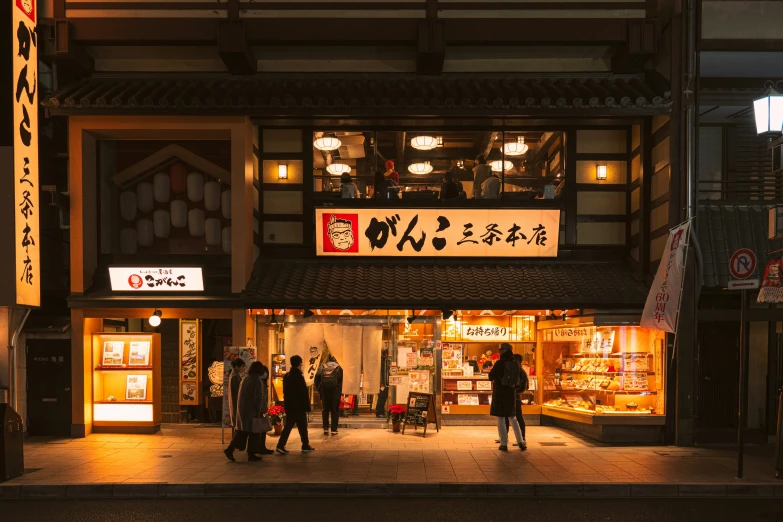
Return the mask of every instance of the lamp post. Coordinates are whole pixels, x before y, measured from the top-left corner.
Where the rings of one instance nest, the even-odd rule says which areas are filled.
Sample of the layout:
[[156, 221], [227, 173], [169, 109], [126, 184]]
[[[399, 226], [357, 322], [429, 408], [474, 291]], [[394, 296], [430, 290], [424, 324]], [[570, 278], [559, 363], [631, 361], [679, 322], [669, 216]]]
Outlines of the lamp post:
[[[769, 81], [765, 83], [766, 91], [761, 98], [754, 100], [754, 113], [758, 135], [767, 137], [769, 142], [773, 141], [773, 136], [778, 135], [783, 131], [783, 95], [776, 90], [773, 82]], [[776, 471], [776, 478], [783, 479], [783, 354], [778, 352], [778, 383], [779, 387], [778, 394], [778, 412], [774, 463]], [[770, 229], [769, 234], [775, 234]]]

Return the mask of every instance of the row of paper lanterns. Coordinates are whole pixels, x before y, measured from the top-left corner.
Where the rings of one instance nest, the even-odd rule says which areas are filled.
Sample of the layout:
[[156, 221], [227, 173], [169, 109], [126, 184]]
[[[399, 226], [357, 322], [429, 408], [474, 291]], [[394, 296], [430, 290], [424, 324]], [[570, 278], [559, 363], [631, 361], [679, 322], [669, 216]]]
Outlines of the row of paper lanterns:
[[[125, 190], [120, 195], [120, 213], [122, 218], [127, 221], [133, 221], [137, 215], [137, 211], [144, 213], [152, 212], [156, 203], [168, 203], [171, 197], [171, 190], [174, 186], [169, 175], [160, 171], [154, 175], [152, 183], [144, 182], [138, 184], [135, 191]], [[203, 202], [207, 211], [220, 211], [225, 219], [231, 219], [231, 189], [222, 191], [220, 183], [213, 181], [204, 182], [204, 176], [199, 173], [192, 173], [187, 176], [186, 189], [176, 193], [181, 193], [186, 191], [188, 200], [192, 202]], [[185, 214], [187, 213], [187, 203], [182, 199], [175, 199], [170, 206], [173, 226], [178, 227], [184, 227]]]
[[[151, 247], [156, 239], [167, 239], [170, 234], [170, 221], [167, 211], [156, 211], [153, 220], [143, 218], [137, 221], [136, 228], [127, 227], [122, 229], [120, 235], [120, 244], [122, 253], [128, 255], [136, 254], [139, 247]], [[231, 253], [231, 226], [222, 227], [221, 220], [214, 218], [204, 219], [204, 212], [198, 209], [194, 209], [189, 213], [188, 226], [190, 235], [194, 237], [204, 237], [207, 246], [221, 246], [224, 253]]]

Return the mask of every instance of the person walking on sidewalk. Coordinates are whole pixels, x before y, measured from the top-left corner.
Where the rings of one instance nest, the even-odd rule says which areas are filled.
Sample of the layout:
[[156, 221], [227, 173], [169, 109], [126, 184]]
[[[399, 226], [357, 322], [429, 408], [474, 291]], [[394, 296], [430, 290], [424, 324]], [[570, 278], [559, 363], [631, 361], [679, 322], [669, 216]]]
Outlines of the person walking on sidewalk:
[[500, 439], [499, 450], [508, 452], [508, 435], [504, 427], [507, 421], [513, 429], [518, 445], [522, 449], [526, 448], [519, 424], [515, 416], [515, 388], [519, 385], [521, 368], [514, 359], [511, 345], [507, 343], [502, 343], [500, 349], [501, 354], [499, 359], [495, 364], [489, 374], [489, 380], [493, 381], [492, 399], [490, 414], [498, 418], [498, 432]]
[[269, 374], [268, 370], [260, 361], [252, 362], [248, 370], [247, 375], [241, 382], [238, 394], [236, 414], [236, 431], [229, 445], [223, 452], [229, 460], [234, 461], [233, 453], [236, 448], [242, 451], [247, 447], [248, 461], [261, 461], [261, 448], [263, 438], [261, 432], [254, 432], [254, 419], [260, 419], [267, 411], [267, 399], [266, 380]]
[[310, 445], [309, 440], [307, 422], [307, 413], [311, 411], [311, 407], [307, 387], [302, 370], [303, 361], [300, 356], [295, 355], [290, 358], [291, 369], [283, 378], [284, 405], [286, 413], [286, 421], [276, 448], [277, 452], [283, 455], [290, 453], [285, 447], [292, 430], [296, 426], [300, 435], [303, 453], [315, 451]]
[[[529, 389], [529, 378], [523, 368], [523, 357], [519, 354], [513, 354], [514, 361], [520, 366], [520, 381], [515, 390], [515, 416], [520, 428], [522, 436], [522, 442], [517, 444], [520, 449], [524, 451], [527, 449], [526, 438], [526, 427], [522, 412], [521, 395]], [[505, 420], [506, 432], [507, 434], [509, 432], [510, 424], [508, 419]]]
[[383, 348], [381, 356], [381, 375], [380, 392], [378, 393], [376, 407], [376, 418], [386, 418], [386, 404], [388, 397], [391, 361], [388, 348]]
[[323, 410], [322, 417], [324, 435], [329, 434], [330, 425], [329, 418], [331, 413], [331, 435], [337, 435], [339, 422], [340, 398], [342, 393], [343, 375], [343, 371], [334, 357], [330, 355], [328, 362], [319, 369], [314, 381], [315, 386], [318, 391], [322, 401]]

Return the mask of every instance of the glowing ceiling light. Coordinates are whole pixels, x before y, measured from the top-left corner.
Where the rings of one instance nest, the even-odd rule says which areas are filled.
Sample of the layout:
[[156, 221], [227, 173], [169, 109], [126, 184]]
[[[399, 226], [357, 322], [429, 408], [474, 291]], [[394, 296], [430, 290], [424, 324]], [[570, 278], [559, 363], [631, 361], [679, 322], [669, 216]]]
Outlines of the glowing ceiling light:
[[323, 151], [330, 151], [338, 149], [341, 145], [341, 141], [334, 137], [329, 137], [325, 136], [314, 140], [313, 144], [316, 149]]
[[528, 151], [529, 147], [525, 144], [523, 136], [519, 136], [516, 142], [509, 142], [504, 145], [504, 151], [505, 155], [512, 156], [519, 156], [524, 154]]
[[434, 170], [429, 161], [425, 161], [423, 162], [415, 163], [408, 166], [408, 171], [413, 174], [421, 175], [425, 175], [430, 173]]
[[333, 175], [341, 175], [345, 173], [350, 173], [352, 169], [348, 165], [340, 163], [332, 163], [326, 167], [327, 172]]
[[501, 168], [504, 171], [510, 171], [513, 167], [513, 163], [510, 161], [505, 161], [498, 160], [490, 162], [491, 171], [496, 172], [501, 172]]
[[[418, 150], [432, 150], [438, 146], [438, 138], [433, 136], [417, 136], [411, 139], [411, 146]], [[441, 139], [441, 145], [442, 143], [442, 137]]]

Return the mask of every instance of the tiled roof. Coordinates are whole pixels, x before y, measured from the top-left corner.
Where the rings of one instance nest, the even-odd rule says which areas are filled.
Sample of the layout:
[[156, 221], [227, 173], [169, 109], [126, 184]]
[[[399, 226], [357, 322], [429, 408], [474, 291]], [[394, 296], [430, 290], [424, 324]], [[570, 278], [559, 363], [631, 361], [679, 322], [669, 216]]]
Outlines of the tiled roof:
[[456, 308], [532, 309], [551, 308], [642, 308], [648, 289], [621, 263], [507, 262], [500, 261], [446, 262], [365, 261], [352, 259], [342, 262], [328, 260], [259, 260], [242, 297], [248, 307], [321, 306], [391, 308], [406, 308], [448, 306]]
[[726, 288], [730, 279], [729, 262], [732, 254], [740, 248], [751, 248], [757, 256], [757, 266], [753, 277], [758, 278], [763, 277], [765, 265], [773, 257], [780, 257], [780, 253], [770, 257], [767, 252], [783, 248], [783, 241], [777, 240], [773, 241], [767, 240], [768, 219], [767, 206], [759, 205], [702, 205], [699, 209], [697, 231], [704, 264], [704, 286], [710, 288]]
[[74, 111], [170, 110], [276, 110], [280, 109], [321, 110], [377, 110], [404, 109], [413, 111], [438, 109], [447, 111], [503, 109], [522, 112], [528, 109], [599, 108], [639, 110], [647, 107], [664, 112], [672, 102], [669, 88], [655, 80], [646, 80], [643, 75], [614, 75], [583, 77], [529, 77], [453, 76], [445, 75], [438, 77], [399, 76], [395, 77], [308, 77], [136, 78], [92, 78], [71, 84], [44, 98], [41, 103], [47, 108]]

